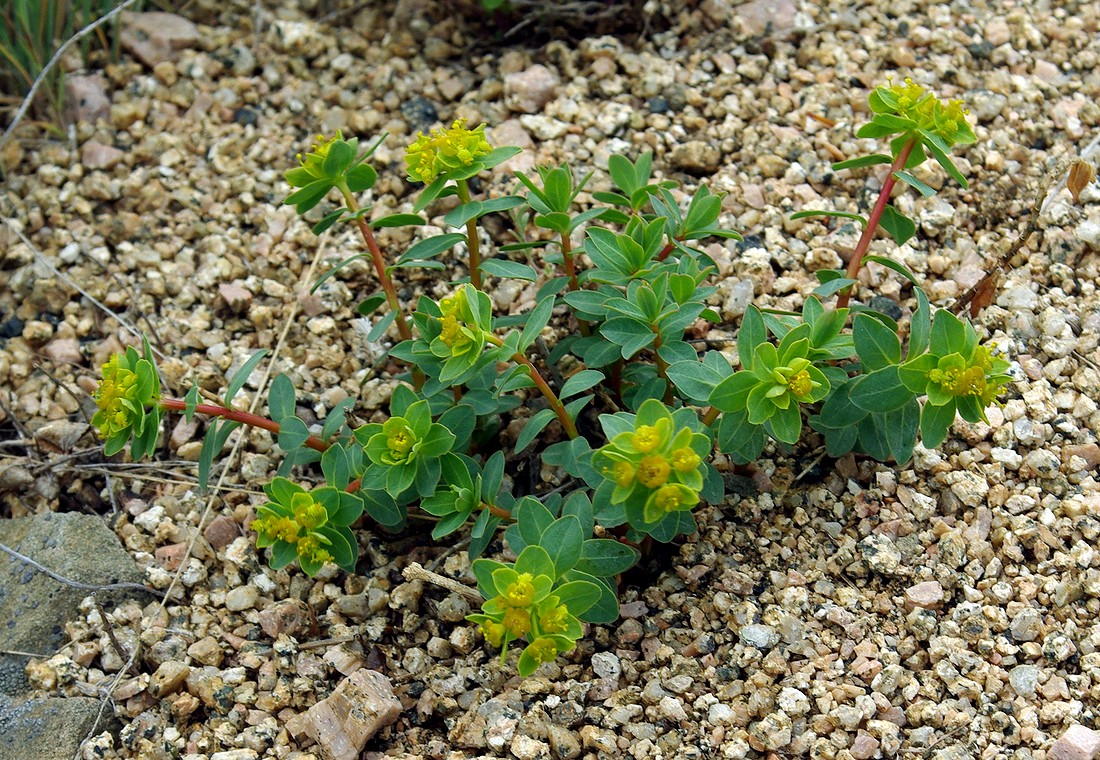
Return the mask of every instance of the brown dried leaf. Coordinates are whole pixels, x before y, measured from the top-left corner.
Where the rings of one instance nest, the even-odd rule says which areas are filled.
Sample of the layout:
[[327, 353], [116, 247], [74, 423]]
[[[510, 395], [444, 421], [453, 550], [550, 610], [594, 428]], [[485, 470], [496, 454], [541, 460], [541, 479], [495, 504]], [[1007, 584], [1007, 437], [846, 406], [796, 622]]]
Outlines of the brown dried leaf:
[[999, 278], [998, 274], [995, 270], [984, 277], [975, 290], [975, 294], [970, 304], [970, 314], [972, 319], [977, 317], [981, 310], [992, 304], [997, 289]]
[[1069, 169], [1067, 181], [1067, 187], [1071, 193], [1075, 203], [1080, 203], [1079, 196], [1082, 190], [1088, 185], [1096, 179], [1096, 172], [1094, 167], [1089, 163], [1081, 159], [1076, 159], [1072, 163]]

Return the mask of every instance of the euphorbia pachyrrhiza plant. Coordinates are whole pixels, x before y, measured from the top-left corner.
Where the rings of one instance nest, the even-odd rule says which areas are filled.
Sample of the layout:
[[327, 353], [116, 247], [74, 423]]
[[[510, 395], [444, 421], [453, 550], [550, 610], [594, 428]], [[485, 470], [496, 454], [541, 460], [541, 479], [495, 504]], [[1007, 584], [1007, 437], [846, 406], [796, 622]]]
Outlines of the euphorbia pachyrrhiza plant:
[[[808, 421], [834, 457], [853, 451], [905, 463], [919, 438], [928, 447], [942, 442], [955, 415], [979, 420], [1008, 380], [1006, 361], [981, 344], [972, 325], [932, 306], [910, 271], [884, 256], [866, 254], [879, 225], [902, 243], [916, 227], [888, 203], [891, 189], [899, 179], [926, 195], [932, 190], [911, 171], [929, 155], [962, 183], [946, 152], [974, 139], [958, 101], [945, 104], [909, 80], [873, 91], [869, 102], [874, 115], [860, 136], [891, 137], [891, 152], [841, 162], [837, 169], [890, 163], [890, 172], [870, 217], [836, 211], [800, 212], [855, 218], [865, 229], [848, 272], [819, 272], [821, 284], [796, 314], [747, 309], [737, 335], [737, 363], [715, 350], [700, 354], [688, 331], [719, 317], [708, 307], [714, 264], [693, 242], [710, 237], [740, 237], [718, 225], [723, 199], [701, 187], [681, 208], [670, 181], [654, 179], [652, 155], [610, 157], [611, 188], [592, 192], [600, 206], [572, 213], [589, 173], [577, 182], [569, 166], [538, 170], [538, 180], [517, 176], [526, 194], [474, 199], [471, 179], [519, 152], [491, 146], [483, 125], [469, 130], [461, 121], [416, 137], [406, 150], [407, 179], [425, 184], [409, 211], [375, 218], [355, 195], [373, 186], [377, 174], [365, 163], [378, 143], [361, 152], [356, 139], [320, 138], [286, 178], [295, 190], [286, 200], [305, 215], [337, 194], [338, 207], [323, 214], [314, 231], [345, 221], [357, 227], [369, 252], [344, 260], [320, 279], [336, 276], [349, 261], [369, 255], [382, 292], [358, 305], [365, 317], [387, 304], [367, 337], [385, 341], [393, 324], [399, 341], [388, 353], [411, 368], [392, 394], [388, 419], [350, 428], [345, 415], [354, 399], [342, 401], [314, 428], [298, 417], [295, 387], [287, 375], [276, 375], [268, 394], [268, 417], [248, 414], [230, 406], [264, 353], [258, 352], [236, 372], [221, 403], [200, 403], [195, 387], [182, 399], [161, 399], [151, 351], [131, 349], [104, 365], [95, 421], [112, 454], [130, 442], [134, 457], [152, 454], [163, 409], [212, 416], [198, 467], [203, 484], [226, 439], [240, 423], [270, 430], [287, 454], [252, 527], [276, 567], [296, 560], [310, 576], [330, 561], [353, 573], [357, 559], [355, 523], [364, 512], [386, 529], [402, 529], [411, 507], [433, 523], [432, 537], [439, 540], [469, 525], [468, 553], [485, 603], [471, 618], [495, 647], [524, 640], [517, 667], [524, 675], [575, 647], [584, 623], [609, 623], [617, 617], [617, 579], [653, 540], [667, 542], [696, 530], [694, 508], [723, 499], [722, 479], [711, 461], [715, 447], [738, 464], [758, 459], [769, 438], [792, 447], [802, 439]], [[894, 319], [846, 306], [863, 261], [885, 264], [912, 282], [915, 299], [905, 350]], [[437, 258], [462, 244], [468, 252], [466, 275], [411, 304], [401, 303], [392, 275], [401, 268], [446, 268]], [[421, 213], [448, 194], [459, 202], [442, 217], [445, 225], [463, 230], [424, 237], [393, 258], [383, 252], [385, 228], [426, 223]], [[530, 283], [532, 308], [520, 314], [495, 314], [489, 277]], [[476, 226], [487, 214], [512, 211], [520, 241], [493, 251], [484, 248]], [[545, 493], [514, 494], [504, 479], [522, 466], [549, 473], [562, 486]], [[319, 462], [326, 484], [309, 490], [291, 481], [294, 466]], [[482, 558], [500, 529], [515, 564]], [[556, 311], [568, 335], [546, 329]], [[536, 455], [523, 453], [541, 434], [544, 446]], [[511, 441], [500, 434], [510, 422], [519, 429]], [[838, 294], [832, 309], [821, 300]], [[528, 218], [537, 236], [526, 238]]]

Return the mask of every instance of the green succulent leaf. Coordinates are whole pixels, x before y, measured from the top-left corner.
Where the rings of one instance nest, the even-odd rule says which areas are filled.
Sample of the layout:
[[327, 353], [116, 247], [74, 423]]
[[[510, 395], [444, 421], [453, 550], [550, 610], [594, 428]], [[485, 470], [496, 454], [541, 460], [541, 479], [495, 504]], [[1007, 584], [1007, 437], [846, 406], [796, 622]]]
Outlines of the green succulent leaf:
[[898, 364], [901, 358], [901, 345], [897, 335], [884, 324], [864, 314], [858, 314], [853, 323], [853, 335], [855, 347], [865, 371], [871, 371]]
[[956, 416], [956, 405], [953, 400], [944, 405], [934, 405], [926, 401], [923, 406], [920, 413], [920, 430], [922, 444], [927, 448], [933, 448], [942, 444]]
[[241, 390], [256, 367], [265, 356], [269, 353], [267, 349], [262, 349], [253, 353], [235, 373], [229, 381], [225, 396], [226, 404], [230, 403], [237, 393]]
[[538, 279], [538, 274], [534, 268], [528, 265], [499, 258], [484, 259], [480, 264], [481, 271], [485, 274], [498, 277], [516, 279], [524, 281], [533, 282]]
[[[539, 545], [547, 550], [555, 568], [555, 577], [560, 577], [573, 568], [582, 556], [582, 546], [584, 538], [580, 522], [575, 516], [565, 516], [554, 521], [544, 530], [539, 540]], [[574, 615], [579, 613], [570, 609]]]
[[916, 397], [902, 382], [896, 365], [890, 365], [863, 375], [851, 383], [852, 388], [850, 394], [851, 400], [864, 411], [875, 413], [886, 413], [901, 408]]
[[565, 399], [583, 392], [591, 388], [601, 382], [605, 377], [604, 373], [597, 370], [586, 369], [580, 371], [569, 377], [563, 385], [559, 394], [559, 398]]
[[902, 245], [914, 236], [917, 227], [914, 222], [891, 205], [886, 205], [879, 224], [887, 231], [898, 245]]
[[935, 194], [936, 190], [918, 178], [910, 172], [906, 171], [898, 171], [893, 174], [894, 177], [917, 190], [923, 197], [930, 197]]
[[289, 452], [303, 445], [310, 435], [308, 428], [302, 420], [292, 416], [280, 420], [280, 431], [278, 435], [278, 445], [285, 451]]
[[855, 169], [875, 165], [892, 163], [893, 159], [891, 156], [883, 154], [871, 154], [873, 155], [864, 156], [833, 163], [831, 167], [833, 171], [839, 171], [849, 169]]
[[295, 389], [291, 380], [284, 374], [279, 374], [273, 379], [269, 389], [268, 402], [269, 414], [273, 420], [278, 421], [294, 416], [296, 409]]

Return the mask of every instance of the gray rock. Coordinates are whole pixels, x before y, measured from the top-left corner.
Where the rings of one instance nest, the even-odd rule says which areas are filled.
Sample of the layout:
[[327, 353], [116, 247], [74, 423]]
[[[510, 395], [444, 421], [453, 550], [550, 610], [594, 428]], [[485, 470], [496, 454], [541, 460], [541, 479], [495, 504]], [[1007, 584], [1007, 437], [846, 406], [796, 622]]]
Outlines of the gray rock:
[[259, 590], [251, 583], [231, 589], [226, 595], [225, 604], [226, 608], [231, 611], [242, 611], [253, 608], [259, 599]]
[[123, 47], [148, 66], [152, 67], [163, 62], [174, 62], [178, 57], [178, 51], [194, 46], [199, 40], [199, 31], [197, 25], [185, 18], [175, 14], [155, 11], [153, 12], [123, 12], [121, 19], [120, 42]]
[[779, 632], [770, 626], [761, 624], [751, 624], [741, 628], [739, 632], [739, 636], [741, 643], [763, 650], [769, 650], [778, 644], [780, 640]]
[[968, 100], [971, 112], [980, 123], [989, 122], [998, 116], [1007, 104], [1009, 99], [1004, 95], [987, 90], [976, 90], [968, 94]]
[[1039, 668], [1033, 665], [1025, 665], [1018, 665], [1010, 671], [1009, 676], [1010, 685], [1017, 695], [1029, 699], [1035, 696], [1038, 682]]
[[943, 233], [948, 228], [955, 216], [955, 211], [952, 205], [941, 199], [933, 199], [920, 213], [918, 219], [924, 231], [931, 235], [937, 235]]
[[[100, 710], [100, 700], [80, 697], [21, 700], [0, 696], [0, 758], [15, 760], [22, 758], [38, 760], [70, 760], [77, 755], [81, 743], [92, 729]], [[111, 727], [101, 723], [98, 728], [104, 730]], [[106, 710], [104, 716], [110, 716], [112, 711]]]
[[1022, 642], [1033, 641], [1040, 635], [1042, 626], [1042, 616], [1038, 609], [1032, 608], [1024, 608], [1015, 615], [1010, 626], [1010, 634], [1015, 641]]
[[554, 756], [563, 760], [571, 760], [580, 756], [582, 752], [580, 740], [574, 732], [557, 725], [549, 724], [547, 728], [547, 739], [550, 745], [550, 749]]
[[[734, 281], [728, 289], [728, 294], [722, 308], [722, 313], [724, 318], [732, 319], [743, 315], [751, 303], [754, 296], [754, 285], [751, 279], [742, 279]], [[719, 292], [724, 292], [721, 285]]]
[[1037, 294], [1028, 286], [1022, 285], [1006, 289], [997, 296], [996, 304], [1010, 311], [1033, 311], [1039, 303]]
[[858, 545], [863, 558], [874, 572], [884, 575], [892, 576], [904, 574], [905, 570], [901, 562], [901, 553], [897, 546], [887, 536], [877, 533], [873, 533], [861, 540]]
[[693, 140], [677, 145], [671, 150], [670, 161], [673, 167], [694, 175], [710, 175], [718, 170], [721, 160], [721, 154], [717, 147], [711, 143], [699, 140]]
[[506, 74], [504, 78], [504, 95], [507, 106], [514, 112], [532, 114], [539, 113], [555, 96], [559, 81], [557, 75], [548, 68], [540, 64], [536, 64], [523, 71]]
[[[63, 577], [87, 584], [140, 583], [144, 578], [130, 556], [100, 518], [90, 515], [71, 513], [45, 513], [31, 517], [0, 521], [0, 542], [31, 558]], [[90, 591], [67, 586], [4, 553], [0, 555], [0, 650], [53, 652], [65, 643], [64, 624], [78, 613], [78, 604]], [[0, 693], [17, 696], [27, 688], [23, 673], [24, 659], [0, 654]], [[123, 599], [142, 592], [138, 591], [116, 591], [100, 594], [101, 604], [109, 610]], [[142, 601], [148, 601], [152, 596], [142, 594]]]
[[107, 84], [105, 78], [99, 75], [90, 75], [86, 76], [74, 75], [65, 78], [65, 117], [68, 122], [86, 122], [93, 123], [99, 119], [106, 119], [110, 113], [111, 102], [106, 90]]
[[1050, 662], [1058, 663], [1063, 662], [1076, 653], [1077, 649], [1073, 641], [1063, 633], [1059, 632], [1054, 632], [1045, 637], [1042, 646], [1042, 652], [1044, 657]]
[[619, 658], [614, 653], [608, 652], [600, 652], [592, 655], [591, 662], [594, 671], [599, 677], [617, 679], [621, 674], [622, 670]]
[[359, 756], [366, 742], [380, 730], [396, 721], [402, 711], [401, 703], [394, 694], [390, 680], [379, 672], [364, 668], [357, 671], [340, 683], [330, 696], [312, 706], [306, 713], [305, 731], [320, 745], [326, 756], [338, 760], [353, 760]]

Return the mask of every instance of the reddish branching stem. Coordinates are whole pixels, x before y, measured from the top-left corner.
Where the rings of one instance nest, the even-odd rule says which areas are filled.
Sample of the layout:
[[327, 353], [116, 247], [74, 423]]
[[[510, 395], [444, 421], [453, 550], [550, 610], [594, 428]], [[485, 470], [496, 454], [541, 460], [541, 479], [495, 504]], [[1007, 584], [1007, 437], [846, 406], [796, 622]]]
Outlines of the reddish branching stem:
[[[214, 417], [218, 417], [267, 430], [278, 435], [281, 429], [280, 424], [272, 420], [258, 415], [213, 404], [197, 404], [194, 408], [194, 412]], [[187, 402], [180, 399], [160, 399], [159, 404], [163, 409], [183, 412], [187, 411]], [[314, 436], [309, 436], [303, 444], [308, 447], [323, 453], [329, 448], [328, 444]]]
[[[905, 143], [890, 167], [889, 172], [883, 184], [877, 201], [867, 221], [866, 225], [849, 262], [846, 274], [849, 279], [857, 279], [863, 259], [878, 228], [897, 180], [895, 174], [904, 169], [911, 153], [916, 145], [916, 140], [912, 139]], [[844, 308], [848, 305], [854, 285], [841, 291], [838, 296], [837, 309]]]

